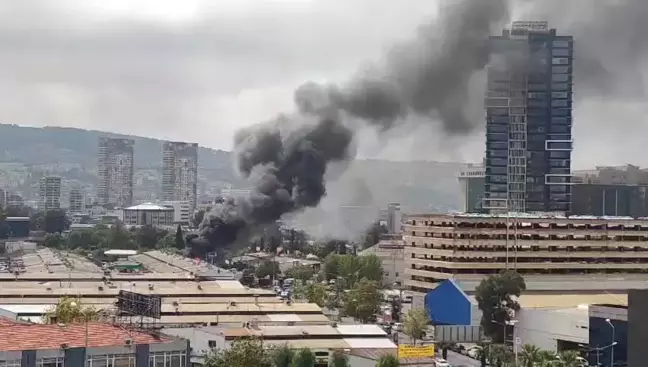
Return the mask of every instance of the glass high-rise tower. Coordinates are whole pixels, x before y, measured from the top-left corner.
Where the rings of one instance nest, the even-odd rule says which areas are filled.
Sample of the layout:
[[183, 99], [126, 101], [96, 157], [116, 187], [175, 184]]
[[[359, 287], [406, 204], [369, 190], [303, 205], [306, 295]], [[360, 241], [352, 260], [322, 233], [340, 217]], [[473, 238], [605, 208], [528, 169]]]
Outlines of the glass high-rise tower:
[[547, 22], [541, 21], [513, 22], [511, 29], [505, 29], [500, 36], [490, 37], [492, 60], [488, 70], [488, 83], [485, 101], [487, 122], [486, 127], [485, 184], [483, 204], [484, 211], [493, 213], [510, 211], [525, 212], [570, 212], [571, 198], [572, 104], [572, 81], [573, 37], [557, 35], [556, 29], [550, 29]]

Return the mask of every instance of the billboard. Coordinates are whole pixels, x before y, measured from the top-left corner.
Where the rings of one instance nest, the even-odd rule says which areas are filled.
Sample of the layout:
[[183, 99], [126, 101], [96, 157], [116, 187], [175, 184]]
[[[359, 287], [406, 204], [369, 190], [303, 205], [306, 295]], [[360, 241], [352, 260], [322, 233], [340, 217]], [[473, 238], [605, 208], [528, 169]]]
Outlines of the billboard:
[[149, 317], [157, 319], [161, 319], [161, 298], [156, 295], [147, 295], [121, 290], [120, 289], [118, 296], [118, 303], [117, 303], [120, 313], [128, 315]]
[[434, 357], [435, 350], [433, 344], [421, 346], [407, 345], [398, 345], [398, 358], [430, 358]]
[[438, 342], [459, 343], [478, 343], [485, 340], [485, 335], [481, 326], [453, 325], [438, 325], [434, 327], [434, 340]]

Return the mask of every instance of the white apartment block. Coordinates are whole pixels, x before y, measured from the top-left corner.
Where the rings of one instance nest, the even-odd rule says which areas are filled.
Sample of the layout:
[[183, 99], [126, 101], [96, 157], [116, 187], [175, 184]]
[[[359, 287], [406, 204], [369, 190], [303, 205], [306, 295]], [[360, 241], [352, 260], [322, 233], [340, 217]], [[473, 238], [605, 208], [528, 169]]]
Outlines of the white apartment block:
[[56, 210], [60, 209], [61, 187], [61, 177], [46, 176], [48, 177], [42, 177], [39, 182], [39, 204], [38, 206], [40, 210]]
[[158, 203], [162, 206], [173, 208], [174, 213], [173, 216], [173, 222], [176, 224], [189, 225], [192, 219], [193, 211], [191, 208], [191, 203], [188, 201], [162, 201]]
[[99, 204], [112, 204], [118, 207], [127, 207], [132, 204], [133, 194], [134, 147], [134, 140], [130, 139], [123, 139], [99, 137], [98, 164], [98, 185], [97, 200]]
[[163, 143], [163, 170], [162, 193], [162, 200], [167, 201], [184, 201], [189, 202], [191, 212], [196, 208], [197, 189], [198, 153], [198, 144], [194, 143], [176, 142], [167, 141]]
[[76, 213], [81, 213], [85, 211], [85, 202], [86, 198], [85, 193], [82, 189], [78, 188], [72, 188], [69, 193], [69, 212]]

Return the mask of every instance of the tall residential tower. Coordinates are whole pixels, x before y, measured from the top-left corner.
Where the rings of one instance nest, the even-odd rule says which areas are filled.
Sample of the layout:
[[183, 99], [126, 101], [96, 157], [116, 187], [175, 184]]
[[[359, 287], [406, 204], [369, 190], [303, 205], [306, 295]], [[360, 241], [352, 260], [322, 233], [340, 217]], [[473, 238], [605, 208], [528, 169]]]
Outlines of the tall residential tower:
[[60, 209], [61, 187], [61, 177], [47, 176], [41, 178], [39, 182], [39, 209], [44, 211], [51, 210], [56, 210]]
[[569, 212], [571, 201], [572, 101], [572, 77], [573, 37], [561, 36], [544, 21], [513, 22], [511, 29], [504, 30], [501, 36], [491, 37], [492, 61], [488, 71], [488, 86], [485, 101], [487, 121], [486, 128], [485, 184], [483, 209], [488, 212], [516, 211], [521, 212]]
[[134, 145], [134, 140], [129, 139], [99, 137], [98, 164], [98, 182], [97, 199], [99, 204], [111, 204], [117, 207], [127, 207], [132, 204], [133, 196]]
[[167, 141], [163, 143], [163, 169], [162, 192], [162, 200], [169, 201], [184, 201], [189, 202], [189, 206], [192, 213], [196, 206], [197, 188], [198, 154], [198, 144], [194, 143], [176, 142]]

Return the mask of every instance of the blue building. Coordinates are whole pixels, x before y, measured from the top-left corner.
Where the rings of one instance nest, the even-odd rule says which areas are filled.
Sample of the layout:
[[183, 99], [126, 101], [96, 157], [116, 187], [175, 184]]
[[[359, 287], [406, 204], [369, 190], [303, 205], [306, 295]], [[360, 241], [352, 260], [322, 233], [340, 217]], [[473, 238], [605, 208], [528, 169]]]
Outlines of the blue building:
[[434, 289], [426, 294], [424, 301], [425, 306], [432, 324], [437, 325], [479, 325], [481, 320], [481, 313], [476, 305], [454, 280], [450, 279], [442, 282]]
[[560, 36], [543, 21], [529, 22], [513, 22], [511, 29], [504, 30], [501, 36], [491, 37], [492, 62], [489, 67], [487, 93], [485, 100], [486, 112], [486, 141], [484, 194], [483, 211], [494, 213], [506, 211], [531, 212], [570, 212], [571, 198], [572, 104], [572, 74], [573, 40], [572, 36]]

